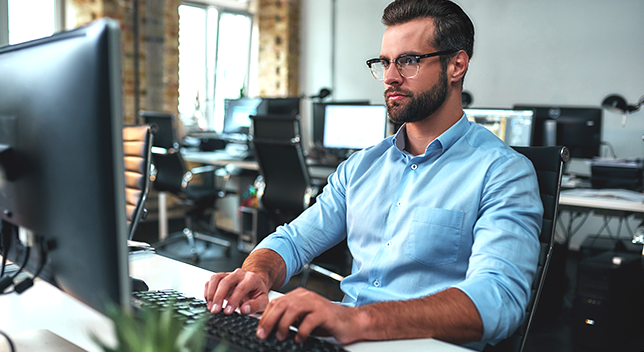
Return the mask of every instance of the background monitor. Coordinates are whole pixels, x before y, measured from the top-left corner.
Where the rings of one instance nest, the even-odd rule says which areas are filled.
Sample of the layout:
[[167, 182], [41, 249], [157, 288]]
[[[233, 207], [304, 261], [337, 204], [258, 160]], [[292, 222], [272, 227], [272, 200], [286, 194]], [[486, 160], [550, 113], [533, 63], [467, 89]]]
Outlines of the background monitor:
[[323, 147], [329, 149], [334, 149], [357, 150], [377, 144], [386, 136], [387, 130], [387, 111], [385, 105], [343, 105], [329, 104], [325, 106]]
[[367, 100], [358, 100], [356, 101], [351, 101], [321, 102], [317, 102], [313, 103], [312, 108], [313, 139], [313, 143], [317, 146], [323, 146], [324, 131], [324, 127], [325, 111], [327, 105], [368, 105], [371, 103]]
[[300, 97], [287, 97], [285, 98], [263, 98], [261, 103], [258, 109], [258, 115], [276, 115], [295, 116], [300, 114]]
[[[119, 24], [114, 20], [102, 19], [88, 26], [42, 39], [0, 48], [0, 143], [2, 147], [2, 172], [0, 176], [0, 216], [3, 226], [3, 234], [14, 239], [10, 250], [5, 249], [6, 258], [21, 264], [26, 247], [20, 246], [15, 232], [30, 233], [37, 243], [48, 243], [48, 262], [43, 272], [45, 279], [99, 311], [105, 312], [106, 301], [127, 306], [131, 295], [129, 282], [122, 129], [123, 114], [120, 57], [121, 53]], [[35, 255], [30, 257], [27, 269], [32, 272], [38, 265]]]
[[532, 140], [532, 146], [541, 146], [564, 145], [570, 150], [571, 157], [589, 159], [600, 156], [602, 125], [602, 109], [593, 107], [562, 106], [514, 105], [514, 109], [530, 109], [535, 111], [535, 119]]
[[498, 109], [481, 108], [477, 109], [463, 109], [468, 119], [482, 125], [491, 131], [510, 146], [530, 146], [531, 144], [534, 114], [534, 110], [518, 110]]
[[236, 99], [224, 99], [225, 108], [224, 123], [222, 134], [248, 134], [251, 121], [249, 116], [258, 114], [258, 107], [262, 102], [262, 98], [240, 98]]

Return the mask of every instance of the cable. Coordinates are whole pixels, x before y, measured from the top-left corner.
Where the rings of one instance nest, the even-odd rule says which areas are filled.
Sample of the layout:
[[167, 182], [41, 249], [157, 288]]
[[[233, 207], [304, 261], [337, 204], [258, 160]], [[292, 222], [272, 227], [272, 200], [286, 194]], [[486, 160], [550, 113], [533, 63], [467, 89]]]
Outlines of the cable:
[[7, 341], [10, 347], [10, 351], [13, 352], [17, 351], [16, 350], [14, 345], [10, 337], [4, 332], [0, 330], [0, 335], [2, 335]]
[[5, 293], [5, 290], [14, 283], [14, 280], [22, 270], [26, 267], [30, 254], [31, 247], [26, 247], [24, 259], [22, 264], [20, 267], [13, 276], [8, 276], [0, 279], [0, 294]]
[[5, 231], [8, 225], [13, 231], [14, 227], [6, 221], [1, 221], [2, 226], [0, 229], [0, 244], [2, 247], [2, 262], [0, 272], [0, 279], [4, 276], [6, 265], [7, 258], [11, 245], [12, 241], [13, 233], [9, 233], [8, 235], [5, 235]]
[[606, 141], [603, 141], [599, 144], [607, 146], [613, 157], [613, 158], [617, 158], [617, 156], [613, 148], [612, 144]]
[[39, 245], [40, 250], [39, 261], [39, 265], [33, 277], [25, 279], [18, 283], [14, 285], [14, 291], [20, 294], [28, 289], [33, 286], [34, 281], [40, 274], [46, 263], [47, 259], [48, 249], [44, 240], [40, 238]]

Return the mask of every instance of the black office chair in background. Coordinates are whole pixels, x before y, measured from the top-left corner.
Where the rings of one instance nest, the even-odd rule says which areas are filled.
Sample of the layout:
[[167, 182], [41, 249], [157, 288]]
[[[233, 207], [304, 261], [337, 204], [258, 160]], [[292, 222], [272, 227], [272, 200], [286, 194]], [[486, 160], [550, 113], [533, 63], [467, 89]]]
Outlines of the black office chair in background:
[[[323, 184], [313, 180], [309, 174], [308, 167], [305, 161], [300, 136], [299, 117], [287, 115], [260, 115], [251, 117], [250, 139], [252, 148], [259, 166], [260, 173], [265, 184], [264, 190], [260, 200], [262, 207], [267, 213], [272, 221], [271, 229], [294, 219], [314, 202], [320, 188]], [[310, 270], [339, 281], [343, 278], [337, 271], [343, 271], [347, 265], [348, 250], [345, 241], [318, 258], [304, 268], [300, 286], [305, 286]], [[335, 271], [327, 269], [332, 266]]]
[[569, 160], [570, 154], [566, 147], [555, 146], [551, 147], [514, 147], [515, 150], [524, 155], [532, 162], [537, 174], [541, 198], [544, 210], [541, 232], [539, 236], [540, 250], [537, 270], [532, 283], [530, 299], [526, 309], [526, 319], [512, 335], [494, 346], [488, 345], [484, 351], [489, 352], [520, 352], [524, 349], [528, 333], [537, 307], [548, 269], [553, 251], [555, 229], [558, 212], [559, 198], [563, 168], [563, 164]]
[[149, 189], [150, 179], [151, 151], [153, 136], [151, 129], [149, 125], [141, 125], [137, 126], [127, 126], [123, 127], [123, 147], [125, 172], [126, 210], [128, 230], [128, 239], [132, 240], [137, 227], [138, 223], [145, 219], [147, 213], [145, 206]]
[[[196, 262], [200, 260], [195, 240], [199, 240], [224, 247], [226, 256], [230, 254], [231, 242], [219, 237], [220, 233], [212, 224], [211, 217], [215, 210], [216, 200], [225, 194], [225, 183], [220, 190], [214, 187], [214, 173], [218, 168], [211, 165], [199, 167], [188, 170], [180, 151], [180, 147], [175, 126], [174, 115], [147, 111], [140, 112], [146, 122], [156, 128], [152, 158], [153, 167], [151, 177], [154, 189], [159, 192], [169, 192], [177, 197], [181, 205], [187, 206], [185, 221], [186, 225], [181, 233], [171, 236], [155, 245], [156, 248], [161, 248], [182, 239], [186, 239], [189, 243], [191, 259]], [[190, 184], [194, 176], [212, 173], [212, 183]]]

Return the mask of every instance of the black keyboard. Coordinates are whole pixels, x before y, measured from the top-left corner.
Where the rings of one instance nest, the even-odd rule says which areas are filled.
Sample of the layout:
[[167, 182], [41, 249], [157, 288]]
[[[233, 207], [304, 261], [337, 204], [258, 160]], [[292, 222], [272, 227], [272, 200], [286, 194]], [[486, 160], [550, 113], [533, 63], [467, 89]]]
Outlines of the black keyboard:
[[186, 296], [175, 290], [159, 290], [157, 291], [145, 291], [133, 292], [132, 305], [135, 311], [147, 306], [154, 308], [167, 308], [171, 303], [176, 309], [175, 318], [184, 320], [189, 323], [196, 321], [205, 314], [210, 315], [206, 324], [206, 351], [210, 351], [221, 344], [227, 346], [226, 352], [241, 351], [246, 352], [255, 351], [347, 351], [341, 347], [327, 341], [311, 337], [307, 338], [303, 344], [295, 343], [295, 331], [290, 331], [288, 338], [283, 341], [277, 340], [274, 333], [270, 334], [268, 338], [264, 340], [257, 338], [256, 333], [259, 319], [235, 312], [229, 316], [222, 313], [212, 314], [207, 308], [204, 300]]

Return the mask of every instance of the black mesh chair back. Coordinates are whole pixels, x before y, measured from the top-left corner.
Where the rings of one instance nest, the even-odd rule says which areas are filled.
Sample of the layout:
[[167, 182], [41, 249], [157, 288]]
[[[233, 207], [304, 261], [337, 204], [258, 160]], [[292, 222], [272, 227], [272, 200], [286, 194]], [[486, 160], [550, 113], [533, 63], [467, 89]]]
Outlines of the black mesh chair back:
[[220, 233], [211, 223], [210, 218], [215, 210], [216, 202], [220, 196], [220, 190], [215, 188], [214, 184], [190, 184], [193, 176], [199, 174], [214, 173], [218, 168], [212, 165], [199, 167], [189, 170], [182, 156], [175, 126], [174, 115], [148, 111], [140, 113], [156, 132], [152, 152], [153, 174], [153, 187], [155, 191], [171, 193], [177, 197], [179, 204], [186, 207], [185, 219], [186, 225], [183, 231], [156, 244], [157, 249], [162, 248], [177, 241], [185, 238], [190, 248], [190, 257], [197, 264], [200, 260], [195, 240], [200, 240], [225, 247], [225, 254], [229, 256], [231, 245], [230, 241], [220, 238]]
[[174, 149], [178, 149], [180, 146], [174, 119], [174, 115], [166, 113], [151, 111], [142, 111], [138, 114], [144, 119], [145, 124], [156, 126], [155, 129], [154, 147], [162, 148], [167, 150]]
[[139, 126], [125, 126], [123, 129], [123, 142], [126, 195], [126, 209], [128, 232], [128, 239], [132, 239], [138, 223], [144, 219], [145, 215], [145, 205], [149, 189], [150, 180], [151, 150], [153, 137], [151, 129], [149, 125], [141, 125]]
[[310, 205], [307, 194], [312, 186], [306, 163], [304, 157], [300, 139], [299, 126], [299, 119], [295, 116], [281, 116], [261, 115], [252, 117], [251, 132], [251, 142], [254, 153], [259, 166], [260, 172], [264, 179], [265, 187], [261, 200], [262, 206], [270, 212], [280, 214], [286, 219], [282, 221], [290, 221]]
[[523, 351], [528, 333], [546, 277], [553, 250], [556, 221], [558, 213], [559, 197], [564, 163], [568, 161], [570, 155], [567, 147], [553, 146], [551, 147], [514, 147], [515, 150], [524, 155], [532, 162], [537, 174], [541, 199], [544, 210], [541, 232], [539, 236], [540, 250], [537, 270], [532, 283], [530, 300], [527, 306], [525, 320], [511, 336], [494, 346], [487, 346], [486, 351], [498, 351], [519, 352]]
[[154, 131], [155, 135], [153, 143], [154, 150], [152, 156], [154, 167], [154, 181], [153, 186], [156, 191], [172, 193], [178, 195], [183, 193], [185, 188], [184, 178], [188, 170], [180, 152], [180, 146], [175, 126], [174, 115], [159, 112], [147, 111], [141, 111], [140, 114], [144, 119], [146, 124], [149, 124]]

